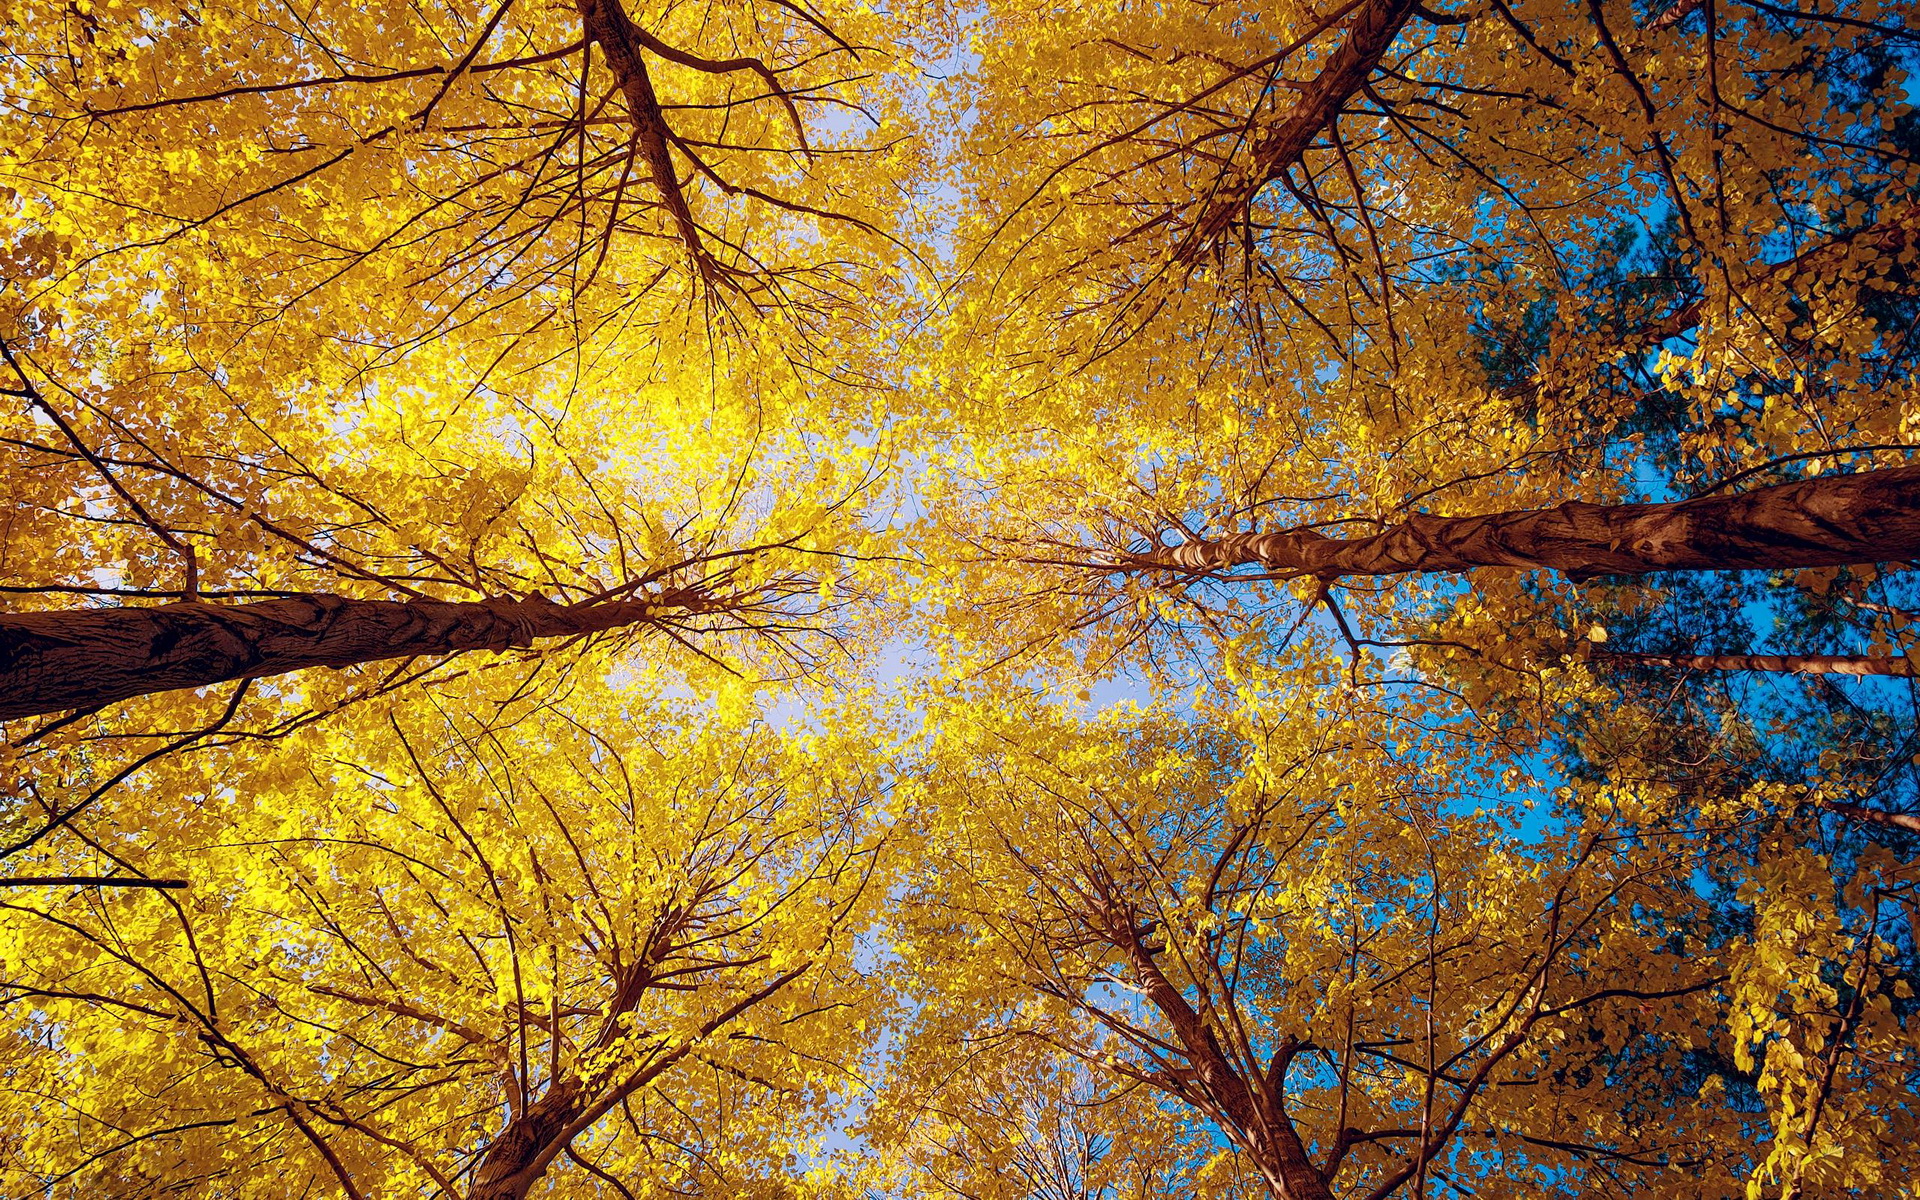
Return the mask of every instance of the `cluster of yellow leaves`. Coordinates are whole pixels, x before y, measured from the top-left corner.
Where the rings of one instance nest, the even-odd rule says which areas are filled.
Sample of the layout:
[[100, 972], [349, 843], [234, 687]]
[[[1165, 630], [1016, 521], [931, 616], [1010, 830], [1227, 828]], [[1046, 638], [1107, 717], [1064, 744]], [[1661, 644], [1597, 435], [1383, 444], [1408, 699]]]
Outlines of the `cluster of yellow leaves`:
[[[1573, 585], [1505, 577], [1326, 591], [1311, 581], [1118, 577], [1109, 555], [1167, 539], [1271, 525], [1360, 532], [1422, 510], [1478, 511], [1638, 493], [1666, 403], [1679, 479], [1709, 483], [1785, 456], [1792, 471], [1866, 465], [1913, 438], [1920, 402], [1874, 309], [1912, 289], [1915, 165], [1882, 142], [1912, 107], [1898, 60], [1843, 97], [1782, 22], [1751, 8], [1660, 27], [1617, 3], [1534, 0], [1413, 13], [1380, 70], [1279, 170], [1257, 148], [1314, 92], [1356, 6], [1327, 4], [633, 4], [669, 128], [673, 181], [637, 157], [638, 121], [570, 5], [282, 6], [243, 0], [16, 0], [0, 18], [0, 336], [39, 399], [0, 414], [0, 584], [18, 609], [171, 598], [301, 592], [577, 600], [696, 587], [739, 603], [688, 627], [503, 656], [281, 676], [217, 695], [158, 695], [14, 740], [0, 755], [9, 873], [181, 876], [188, 890], [12, 890], [0, 895], [0, 1188], [8, 1195], [468, 1195], [554, 1111], [584, 1122], [523, 1184], [557, 1195], [1262, 1195], [1276, 1190], [1270, 1135], [1197, 1079], [1204, 1034], [1282, 1113], [1340, 1193], [1447, 1184], [1488, 1197], [1570, 1194], [1603, 1176], [1646, 1194], [1912, 1195], [1912, 871], [1884, 851], [1816, 853], [1792, 787], [1665, 774], [1692, 735], [1569, 656]], [[1822, 28], [1828, 64], [1867, 56], [1912, 7], [1865, 0]], [[1198, 238], [1213, 196], [1245, 194], [1220, 238]], [[1559, 778], [1562, 736], [1606, 778]]]
[[1912, 1181], [1887, 1178], [1882, 1147], [1904, 1143], [1920, 1132], [1905, 1105], [1889, 1104], [1881, 1080], [1910, 1066], [1920, 1052], [1911, 1015], [1896, 1015], [1895, 1005], [1910, 1009], [1915, 987], [1898, 966], [1899, 951], [1890, 939], [1898, 923], [1898, 893], [1912, 888], [1911, 869], [1903, 870], [1883, 851], [1871, 851], [1857, 869], [1840, 906], [1832, 892], [1833, 863], [1803, 846], [1777, 843], [1763, 847], [1764, 858], [1745, 889], [1755, 915], [1754, 935], [1734, 964], [1735, 1002], [1729, 1023], [1737, 1066], [1754, 1074], [1772, 1125], [1768, 1154], [1748, 1184], [1747, 1195], [1844, 1194], [1910, 1187]]
[[[932, 841], [916, 872], [900, 951], [922, 997], [901, 1055], [908, 1083], [874, 1110], [867, 1132], [909, 1164], [905, 1194], [1003, 1194], [1023, 1194], [1032, 1160], [1061, 1130], [1020, 1107], [1032, 1088], [1066, 1090], [1082, 1140], [1141, 1138], [1139, 1158], [1086, 1161], [1088, 1176], [1156, 1170], [1174, 1190], [1239, 1195], [1261, 1175], [1259, 1132], [1206, 1105], [1203, 1055], [1156, 990], [1171, 986], [1253, 1087], [1283, 1088], [1300, 1137], [1327, 1156], [1344, 1128], [1365, 1135], [1334, 1172], [1337, 1194], [1365, 1195], [1406, 1160], [1388, 1147], [1459, 1110], [1463, 1136], [1435, 1164], [1490, 1196], [1552, 1195], [1587, 1152], [1650, 1167], [1687, 1167], [1686, 1187], [1736, 1187], [1748, 1166], [1737, 1116], [1672, 1084], [1728, 1045], [1716, 1019], [1715, 949], [1697, 941], [1705, 910], [1688, 883], [1685, 839], [1672, 833], [1632, 842], [1547, 825], [1516, 846], [1509, 813], [1479, 806], [1396, 752], [1398, 717], [1323, 693], [1318, 720], [1207, 708], [1193, 717], [1118, 710], [1085, 722], [1053, 705], [980, 702], [948, 718], [924, 809]], [[1219, 1155], [1198, 1154], [1180, 1123], [1209, 1120]], [[1266, 1061], [1283, 1042], [1311, 1048], [1275, 1079]], [[1470, 1163], [1497, 1151], [1505, 1167], [1484, 1177]], [[1636, 1178], [1661, 1195], [1657, 1170]]]
[[[574, 1147], [579, 1156], [651, 1193], [775, 1189], [808, 1156], [869, 1051], [846, 1014], [884, 1011], [882, 986], [865, 978], [858, 951], [884, 897], [887, 815], [876, 779], [828, 733], [798, 738], [654, 697], [641, 724], [611, 708], [566, 713], [508, 697], [483, 724], [456, 689], [440, 689], [385, 711], [287, 738], [228, 779], [229, 791], [182, 803], [188, 770], [157, 773], [98, 813], [87, 841], [95, 863], [182, 874], [190, 891], [8, 895], [8, 1000], [33, 1004], [34, 1019], [13, 1026], [7, 1096], [35, 1114], [7, 1137], [0, 1173], [9, 1195], [54, 1186], [127, 1196], [153, 1185], [221, 1190], [224, 1179], [301, 1191], [351, 1185], [368, 1197], [430, 1191], [465, 1173], [500, 1130], [568, 1086], [597, 1101], [642, 1078]], [[302, 1141], [308, 1127], [331, 1149], [324, 1161]], [[622, 1136], [623, 1122], [639, 1122], [647, 1137]]]

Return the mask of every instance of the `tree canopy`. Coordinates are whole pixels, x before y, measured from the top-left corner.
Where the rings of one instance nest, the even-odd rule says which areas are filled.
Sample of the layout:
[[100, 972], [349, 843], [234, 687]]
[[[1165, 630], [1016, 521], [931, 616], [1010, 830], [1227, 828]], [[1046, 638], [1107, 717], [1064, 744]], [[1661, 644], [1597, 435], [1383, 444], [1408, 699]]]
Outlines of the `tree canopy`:
[[1095, 1198], [1920, 1197], [1920, 113], [1920, 17], [1905, 0], [1514, 0], [1128, 4], [435, 0], [404, 7], [276, 0], [13, 0], [0, 31], [0, 1197], [592, 1198], [689, 1196]]

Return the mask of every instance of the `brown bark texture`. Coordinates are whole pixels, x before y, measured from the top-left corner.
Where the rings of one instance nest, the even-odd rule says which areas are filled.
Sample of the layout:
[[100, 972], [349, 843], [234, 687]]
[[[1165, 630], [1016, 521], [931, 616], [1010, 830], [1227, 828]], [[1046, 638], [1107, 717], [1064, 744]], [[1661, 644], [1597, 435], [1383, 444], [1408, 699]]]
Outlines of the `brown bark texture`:
[[627, 104], [635, 144], [678, 234], [704, 276], [711, 270], [698, 226], [676, 174], [669, 148], [669, 132], [652, 81], [639, 52], [641, 35], [617, 0], [577, 0], [586, 38], [599, 46]]
[[528, 646], [534, 639], [588, 634], [644, 622], [658, 615], [657, 606], [633, 600], [567, 607], [540, 598], [470, 602], [361, 600], [319, 594], [237, 605], [185, 602], [154, 606], [0, 614], [0, 720], [97, 707], [144, 694], [275, 675], [311, 667], [344, 667], [387, 659]]
[[1189, 238], [1177, 255], [1178, 260], [1192, 262], [1240, 218], [1259, 191], [1298, 163], [1308, 148], [1327, 133], [1349, 99], [1360, 90], [1411, 15], [1419, 8], [1418, 0], [1368, 0], [1346, 24], [1346, 38], [1314, 79], [1299, 92], [1300, 99], [1294, 110], [1283, 120], [1265, 130], [1252, 147], [1252, 166], [1248, 174], [1226, 181], [1206, 201]]
[[1125, 955], [1146, 998], [1168, 1020], [1191, 1069], [1190, 1077], [1161, 1083], [1200, 1108], [1218, 1115], [1236, 1142], [1246, 1150], [1277, 1200], [1334, 1200], [1326, 1177], [1313, 1165], [1284, 1105], [1285, 1063], [1290, 1060], [1296, 1044], [1287, 1038], [1262, 1086], [1251, 1086], [1210, 1026], [1165, 973], [1139, 935], [1133, 911], [1105, 914], [1109, 940]]
[[1904, 467], [1804, 480], [1731, 495], [1664, 503], [1602, 505], [1573, 501], [1552, 508], [1463, 517], [1416, 515], [1365, 537], [1338, 540], [1306, 529], [1240, 532], [1121, 557], [1104, 565], [1116, 571], [1166, 570], [1194, 574], [1220, 573], [1251, 566], [1282, 576], [1383, 576], [1419, 572], [1461, 572], [1483, 567], [1559, 570], [1577, 581], [1604, 575], [1634, 575], [1671, 570], [1796, 569], [1920, 559], [1920, 467]]
[[1835, 801], [1822, 801], [1823, 807], [1854, 820], [1920, 834], [1920, 815], [1905, 813], [1893, 813]]
[[1675, 0], [1675, 2], [1653, 19], [1646, 27], [1651, 31], [1664, 31], [1677, 25], [1693, 12], [1700, 8], [1703, 0]]
[[468, 1193], [468, 1200], [523, 1200], [543, 1175], [555, 1152], [570, 1140], [572, 1127], [578, 1122], [587, 1101], [578, 1084], [563, 1079], [509, 1123], [500, 1136], [490, 1145], [481, 1160]]
[[[466, 1200], [525, 1200], [555, 1159], [616, 1104], [680, 1064], [693, 1052], [695, 1042], [682, 1042], [610, 1088], [603, 1072], [597, 1079], [585, 1081], [569, 1077], [553, 1081], [544, 1095], [515, 1116], [481, 1156]], [[631, 1011], [645, 990], [659, 982], [651, 971], [657, 960], [649, 959], [622, 983], [592, 1050], [606, 1050], [626, 1029], [614, 1016]], [[700, 1025], [696, 1041], [709, 1036], [750, 1008], [770, 998], [811, 968], [808, 963], [780, 974]]]

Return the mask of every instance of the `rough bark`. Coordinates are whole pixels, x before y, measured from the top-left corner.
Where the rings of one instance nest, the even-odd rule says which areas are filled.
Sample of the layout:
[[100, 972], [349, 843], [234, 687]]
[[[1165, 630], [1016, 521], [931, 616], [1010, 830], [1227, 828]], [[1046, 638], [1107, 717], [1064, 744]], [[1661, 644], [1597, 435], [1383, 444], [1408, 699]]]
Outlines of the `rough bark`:
[[1893, 813], [1835, 801], [1821, 801], [1823, 807], [1854, 820], [1920, 834], [1920, 815], [1905, 813]]
[[578, 1123], [586, 1104], [578, 1084], [562, 1079], [509, 1123], [504, 1131], [487, 1147], [468, 1192], [468, 1200], [523, 1200], [545, 1172], [554, 1148], [570, 1140], [570, 1128]]
[[1117, 571], [1167, 570], [1201, 575], [1251, 567], [1286, 576], [1383, 576], [1419, 572], [1459, 572], [1485, 567], [1558, 570], [1575, 579], [1677, 570], [1794, 569], [1920, 559], [1920, 467], [1904, 467], [1776, 485], [1740, 494], [1666, 503], [1605, 505], [1572, 501], [1550, 509], [1514, 511], [1467, 517], [1415, 516], [1367, 537], [1336, 540], [1305, 529], [1235, 533], [1114, 559], [1102, 565]]
[[[1169, 1022], [1193, 1071], [1190, 1080], [1179, 1081], [1177, 1090], [1196, 1093], [1188, 1098], [1200, 1108], [1217, 1113], [1246, 1150], [1277, 1200], [1333, 1200], [1327, 1178], [1313, 1165], [1284, 1105], [1284, 1078], [1275, 1078], [1266, 1090], [1250, 1086], [1209, 1025], [1161, 969], [1151, 950], [1142, 943], [1132, 913], [1107, 914], [1108, 936], [1127, 958], [1145, 996]], [[1272, 1074], [1284, 1077], [1283, 1067]]]
[[361, 600], [320, 594], [238, 605], [187, 602], [156, 606], [0, 614], [0, 720], [102, 706], [143, 694], [274, 675], [312, 667], [345, 667], [378, 660], [526, 646], [536, 639], [587, 634], [644, 622], [661, 615], [658, 605], [628, 601], [565, 607], [542, 599], [466, 602]]
[[688, 249], [703, 277], [710, 277], [713, 267], [673, 164], [669, 148], [670, 133], [649, 74], [640, 55], [641, 38], [618, 0], [577, 0], [586, 38], [598, 45], [619, 86], [628, 109], [636, 149], [644, 162], [677, 234]]
[[[771, 997], [810, 969], [807, 963], [780, 974], [701, 1024], [694, 1040], [682, 1043], [610, 1087], [603, 1072], [593, 1081], [563, 1078], [552, 1083], [546, 1093], [515, 1116], [482, 1155], [466, 1200], [525, 1200], [556, 1158], [615, 1105], [686, 1060], [695, 1044], [735, 1020], [741, 1013]], [[618, 990], [592, 1051], [606, 1050], [626, 1029], [616, 1016], [629, 1011], [654, 980], [650, 966], [636, 971]]]
[[1250, 172], [1223, 183], [1206, 202], [1189, 238], [1176, 255], [1182, 261], [1193, 261], [1243, 215], [1258, 192], [1299, 162], [1309, 146], [1326, 132], [1347, 102], [1363, 85], [1411, 15], [1419, 8], [1419, 0], [1369, 0], [1346, 24], [1347, 36], [1339, 48], [1329, 57], [1320, 73], [1300, 91], [1298, 104], [1288, 117], [1265, 130], [1253, 146]]
[[1849, 655], [1668, 655], [1605, 651], [1583, 647], [1579, 656], [1604, 665], [1659, 667], [1709, 671], [1745, 671], [1775, 673], [1832, 674], [1855, 676], [1916, 677], [1913, 661], [1904, 657]]
[[1664, 31], [1677, 25], [1693, 12], [1700, 8], [1703, 0], [1676, 0], [1671, 5], [1652, 20], [1646, 27], [1651, 31]]

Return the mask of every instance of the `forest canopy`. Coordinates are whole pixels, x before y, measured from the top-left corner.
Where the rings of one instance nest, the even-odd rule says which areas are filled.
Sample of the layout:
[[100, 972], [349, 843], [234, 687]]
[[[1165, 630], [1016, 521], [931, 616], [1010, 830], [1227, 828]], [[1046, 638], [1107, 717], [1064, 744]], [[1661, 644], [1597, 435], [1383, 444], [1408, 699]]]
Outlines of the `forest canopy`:
[[1157, 4], [794, 0], [429, 0], [405, 6], [271, 0], [8, 0], [0, 31], [0, 1199], [126, 1197], [1430, 1200], [1452, 1197], [1920, 1198], [1920, 14], [1905, 0], [1183, 0]]

